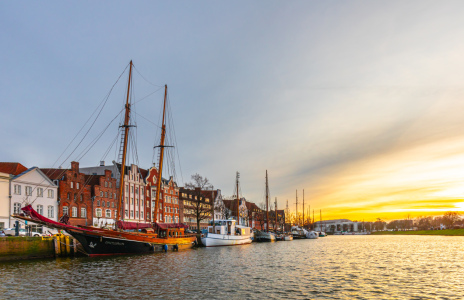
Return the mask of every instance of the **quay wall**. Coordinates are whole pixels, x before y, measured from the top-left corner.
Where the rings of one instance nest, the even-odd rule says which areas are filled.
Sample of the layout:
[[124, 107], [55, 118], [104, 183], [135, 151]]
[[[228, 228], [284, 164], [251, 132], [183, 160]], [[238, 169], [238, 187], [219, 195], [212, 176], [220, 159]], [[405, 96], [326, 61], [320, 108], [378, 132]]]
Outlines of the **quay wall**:
[[54, 257], [55, 253], [54, 239], [43, 239], [40, 237], [0, 237], [0, 261], [23, 259], [39, 258]]

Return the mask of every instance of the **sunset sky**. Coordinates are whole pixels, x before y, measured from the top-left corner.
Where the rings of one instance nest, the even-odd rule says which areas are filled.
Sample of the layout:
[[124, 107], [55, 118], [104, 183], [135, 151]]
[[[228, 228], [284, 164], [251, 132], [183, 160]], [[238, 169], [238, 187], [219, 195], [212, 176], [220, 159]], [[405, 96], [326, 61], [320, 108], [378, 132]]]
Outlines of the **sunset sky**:
[[[176, 179], [181, 186], [195, 173], [205, 176], [226, 195], [232, 195], [236, 170], [241, 173], [241, 192], [248, 200], [258, 203], [264, 202], [265, 173], [268, 169], [272, 201], [277, 196], [279, 208], [285, 208], [286, 199], [294, 212], [296, 189], [301, 203], [304, 188], [306, 206], [323, 211], [323, 219], [343, 218], [370, 221], [380, 217], [385, 220], [424, 215], [439, 215], [446, 211], [464, 211], [464, 1], [276, 1], [90, 1], [0, 2], [0, 9], [0, 96], [2, 107], [0, 111], [1, 140], [0, 161], [20, 162], [26, 166], [52, 167], [66, 147], [107, 94], [132, 58], [136, 68], [134, 78], [137, 106], [137, 129], [138, 158], [141, 168], [149, 168], [153, 161], [152, 148], [157, 142], [159, 119], [163, 84], [168, 85], [179, 158], [176, 163]], [[113, 91], [92, 138], [122, 109], [127, 74], [123, 74]], [[97, 166], [118, 131], [116, 122], [101, 143], [84, 156], [75, 151], [63, 165], [79, 158], [81, 166]], [[108, 164], [115, 158], [112, 150], [104, 159]]]

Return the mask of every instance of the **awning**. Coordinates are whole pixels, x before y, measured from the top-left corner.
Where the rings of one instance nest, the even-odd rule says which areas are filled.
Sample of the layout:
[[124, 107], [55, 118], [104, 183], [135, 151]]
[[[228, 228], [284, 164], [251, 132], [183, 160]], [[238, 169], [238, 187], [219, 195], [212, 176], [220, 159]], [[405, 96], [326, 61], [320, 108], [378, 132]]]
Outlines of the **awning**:
[[152, 224], [150, 223], [145, 223], [131, 222], [121, 221], [117, 221], [117, 226], [118, 228], [126, 230], [137, 229], [152, 228]]
[[167, 229], [174, 228], [182, 228], [187, 229], [188, 227], [188, 226], [181, 223], [154, 223], [154, 227], [157, 228], [165, 230]]

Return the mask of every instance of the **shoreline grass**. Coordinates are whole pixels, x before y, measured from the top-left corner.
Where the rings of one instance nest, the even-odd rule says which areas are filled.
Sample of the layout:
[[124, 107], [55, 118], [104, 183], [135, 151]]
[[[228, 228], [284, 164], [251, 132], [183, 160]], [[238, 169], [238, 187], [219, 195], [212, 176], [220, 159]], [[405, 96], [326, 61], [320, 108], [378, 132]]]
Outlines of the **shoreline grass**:
[[464, 229], [446, 229], [444, 230], [429, 230], [407, 231], [380, 231], [374, 232], [371, 234], [376, 235], [429, 235], [450, 236], [464, 236]]

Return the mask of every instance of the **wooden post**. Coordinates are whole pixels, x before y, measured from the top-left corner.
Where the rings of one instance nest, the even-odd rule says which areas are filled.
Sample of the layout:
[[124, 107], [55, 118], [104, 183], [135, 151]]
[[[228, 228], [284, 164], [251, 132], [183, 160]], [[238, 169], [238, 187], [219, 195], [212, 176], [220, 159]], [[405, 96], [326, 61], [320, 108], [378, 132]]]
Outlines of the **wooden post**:
[[54, 239], [55, 253], [55, 257], [57, 257], [61, 255], [60, 245], [59, 236], [59, 235], [55, 235]]
[[68, 256], [69, 256], [71, 251], [70, 244], [70, 237], [66, 235], [64, 239], [65, 241], [66, 252], [65, 255]]

